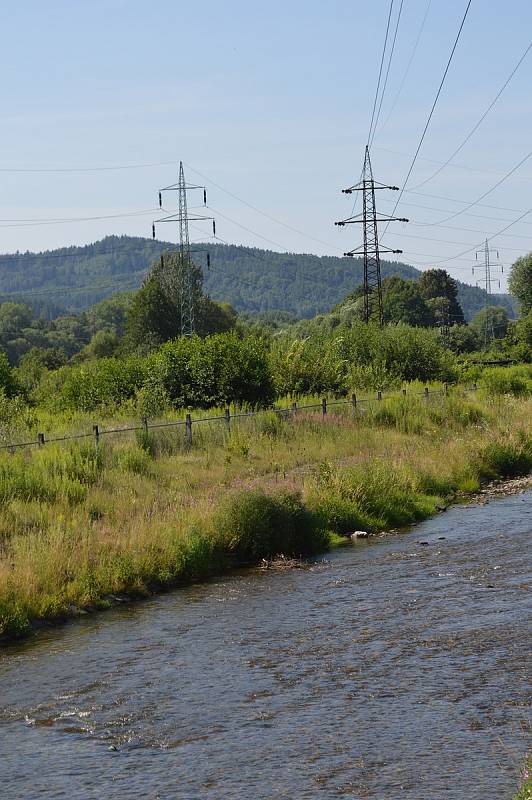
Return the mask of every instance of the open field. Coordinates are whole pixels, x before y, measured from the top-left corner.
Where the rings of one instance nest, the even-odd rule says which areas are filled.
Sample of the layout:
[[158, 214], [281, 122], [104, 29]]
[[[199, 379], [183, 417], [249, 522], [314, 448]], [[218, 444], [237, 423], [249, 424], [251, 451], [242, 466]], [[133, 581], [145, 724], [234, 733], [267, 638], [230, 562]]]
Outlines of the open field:
[[186, 450], [182, 427], [106, 437], [96, 448], [93, 441], [66, 443], [0, 456], [0, 632], [10, 636], [24, 635], [38, 619], [61, 619], [83, 610], [109, 606], [116, 594], [138, 595], [199, 579], [238, 563], [252, 563], [274, 555], [299, 556], [327, 550], [337, 535], [361, 528], [376, 531], [403, 526], [428, 516], [461, 492], [476, 492], [482, 480], [528, 473], [532, 466], [532, 400], [505, 395], [478, 400], [455, 388], [448, 397], [395, 397], [354, 413], [349, 406], [336, 406], [324, 419], [320, 413], [301, 411], [294, 420], [269, 411], [233, 422], [229, 432], [223, 424], [206, 424], [195, 429], [193, 448]]

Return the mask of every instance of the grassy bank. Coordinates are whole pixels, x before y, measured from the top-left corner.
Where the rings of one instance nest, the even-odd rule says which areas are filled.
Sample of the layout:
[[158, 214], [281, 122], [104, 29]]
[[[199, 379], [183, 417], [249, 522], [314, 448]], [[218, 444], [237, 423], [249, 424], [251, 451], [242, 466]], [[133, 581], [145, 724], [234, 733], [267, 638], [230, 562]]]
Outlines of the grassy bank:
[[532, 800], [532, 756], [528, 756], [522, 771], [521, 778], [522, 783], [518, 791], [513, 800]]
[[0, 457], [0, 632], [8, 636], [24, 636], [37, 620], [66, 618], [84, 608], [107, 607], [115, 594], [139, 595], [196, 580], [240, 563], [253, 563], [273, 555], [303, 556], [327, 550], [335, 535], [362, 528], [377, 531], [406, 525], [429, 516], [458, 493], [476, 492], [483, 480], [526, 473], [532, 468], [531, 399], [505, 396], [475, 400], [457, 391], [447, 397], [399, 397], [369, 406], [353, 415], [351, 408], [338, 406], [326, 417], [302, 410], [294, 421], [270, 412], [233, 422], [229, 433], [222, 424], [198, 426], [192, 451], [185, 450], [182, 429], [164, 429], [105, 439], [96, 450], [94, 443], [67, 443]]

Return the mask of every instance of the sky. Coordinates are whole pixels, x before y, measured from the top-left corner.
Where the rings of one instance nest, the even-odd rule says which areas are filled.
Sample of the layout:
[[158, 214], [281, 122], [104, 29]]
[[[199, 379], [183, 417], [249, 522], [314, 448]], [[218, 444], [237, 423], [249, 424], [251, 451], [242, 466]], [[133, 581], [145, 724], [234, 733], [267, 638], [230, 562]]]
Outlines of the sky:
[[[110, 234], [150, 236], [160, 187], [177, 182], [179, 160], [184, 161], [187, 181], [207, 185], [209, 205], [222, 241], [282, 251], [338, 255], [361, 244], [360, 225], [335, 227], [333, 223], [351, 215], [354, 200], [340, 191], [359, 180], [372, 113], [390, 0], [269, 0], [268, 4], [241, 0], [191, 2], [160, 0], [155, 5], [135, 0], [21, 1], [4, 15], [0, 56], [2, 112], [0, 128], [0, 253], [35, 250], [90, 243]], [[532, 50], [478, 130], [450, 164], [434, 175], [473, 128], [509, 76], [532, 39], [532, 4], [527, 0], [473, 0], [433, 116], [396, 213], [411, 220], [380, 227], [384, 246], [403, 249], [401, 260], [420, 268], [443, 266], [456, 278], [475, 284], [483, 275], [472, 267], [483, 242], [532, 207], [532, 156], [478, 204], [468, 208], [528, 155], [531, 147]], [[403, 0], [397, 36], [371, 153], [375, 180], [403, 187], [467, 5], [466, 0]], [[494, 290], [505, 290], [509, 264], [532, 247], [532, 213], [490, 242], [493, 262], [506, 268], [494, 267]], [[391, 214], [400, 193], [378, 192], [379, 212]], [[211, 232], [207, 223], [192, 223], [191, 238], [206, 240]], [[161, 239], [174, 239], [178, 233], [168, 225], [159, 229]], [[395, 0], [391, 19], [390, 42], [401, 3]]]

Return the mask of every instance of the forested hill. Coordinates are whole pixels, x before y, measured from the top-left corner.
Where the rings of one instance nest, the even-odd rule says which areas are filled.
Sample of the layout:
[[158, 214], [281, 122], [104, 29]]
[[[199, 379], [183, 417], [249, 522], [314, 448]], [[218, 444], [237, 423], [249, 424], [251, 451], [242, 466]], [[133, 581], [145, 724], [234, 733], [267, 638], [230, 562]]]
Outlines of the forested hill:
[[[0, 256], [0, 301], [11, 300], [27, 303], [47, 316], [81, 311], [115, 292], [138, 289], [149, 266], [164, 250], [176, 248], [172, 244], [138, 237], [110, 236], [91, 245], [65, 248], [37, 254], [27, 252], [8, 256]], [[281, 253], [234, 245], [208, 244], [212, 269], [205, 272], [205, 289], [212, 298], [229, 302], [239, 311], [258, 312], [286, 310], [301, 318], [309, 318], [331, 309], [362, 282], [362, 260], [303, 254]], [[485, 293], [480, 289], [459, 283], [459, 298], [468, 320], [485, 304]], [[421, 273], [405, 263], [382, 261], [383, 277], [393, 274], [416, 279]], [[505, 306], [513, 317], [516, 313], [510, 295], [492, 295], [493, 303]], [[197, 253], [197, 261], [205, 266], [205, 253]]]

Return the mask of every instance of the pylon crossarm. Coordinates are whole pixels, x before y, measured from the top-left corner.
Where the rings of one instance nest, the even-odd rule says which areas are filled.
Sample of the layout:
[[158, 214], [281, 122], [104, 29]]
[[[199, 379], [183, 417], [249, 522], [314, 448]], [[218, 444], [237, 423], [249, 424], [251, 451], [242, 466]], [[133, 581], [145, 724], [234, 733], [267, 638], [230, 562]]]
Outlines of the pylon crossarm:
[[[179, 215], [176, 211], [176, 213], [166, 217], [155, 220], [154, 221], [155, 224], [166, 222], [174, 222], [179, 221]], [[196, 216], [188, 215], [188, 221], [194, 221], [213, 220], [215, 217], [205, 216]]]
[[[348, 252], [344, 252], [343, 257], [364, 257], [364, 251], [363, 246], [354, 250]], [[399, 254], [403, 253], [403, 251], [399, 249], [383, 249], [379, 248], [379, 252], [380, 254], [384, 253]]]
[[[363, 215], [357, 215], [335, 223], [335, 225], [339, 226], [343, 226], [347, 224], [358, 223], [364, 223], [364, 219]], [[388, 222], [395, 221], [408, 222], [409, 220], [405, 218], [396, 218], [388, 216], [384, 216], [380, 217], [375, 217], [374, 222]]]
[[[179, 184], [174, 184], [162, 188], [158, 191], [179, 191]], [[195, 185], [191, 185], [187, 184], [182, 187], [186, 190], [201, 189], [205, 189], [205, 186]]]

